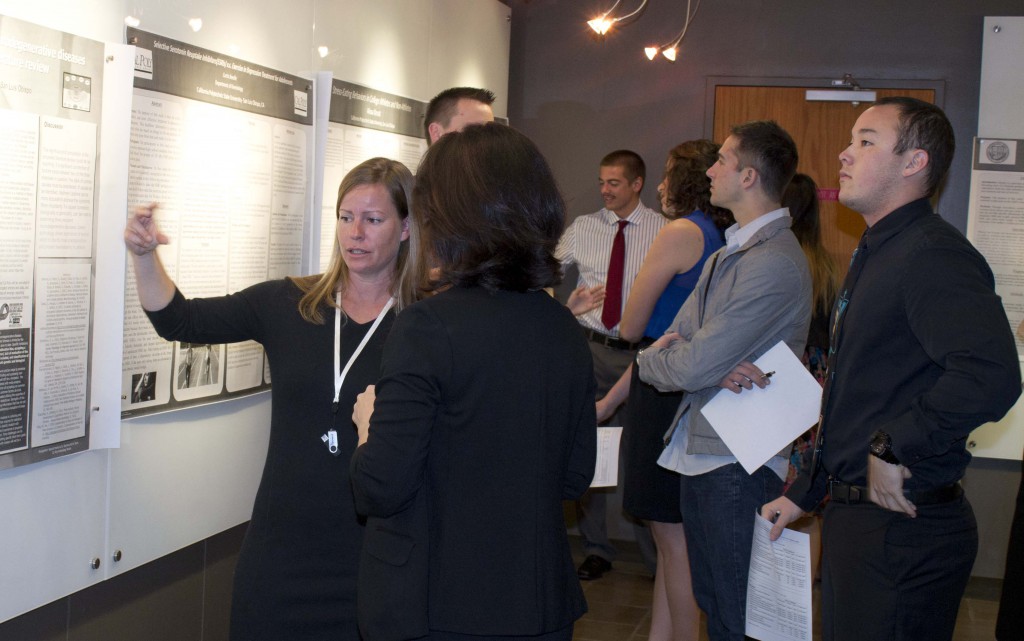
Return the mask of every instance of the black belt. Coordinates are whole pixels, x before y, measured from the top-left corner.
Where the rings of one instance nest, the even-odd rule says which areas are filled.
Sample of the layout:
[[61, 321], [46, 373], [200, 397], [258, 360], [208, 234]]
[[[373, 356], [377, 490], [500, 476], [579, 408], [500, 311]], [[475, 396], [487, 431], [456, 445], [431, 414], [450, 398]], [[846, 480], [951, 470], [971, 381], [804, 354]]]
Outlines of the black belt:
[[[963, 490], [959, 482], [948, 486], [922, 490], [904, 490], [904, 496], [916, 506], [940, 504], [950, 502], [962, 496]], [[851, 504], [870, 503], [867, 487], [854, 485], [832, 479], [828, 479], [828, 494], [831, 501], [842, 504]]]
[[609, 336], [588, 328], [583, 328], [584, 333], [588, 340], [609, 348], [628, 351], [632, 351], [638, 349], [642, 343], [632, 343], [622, 339]]

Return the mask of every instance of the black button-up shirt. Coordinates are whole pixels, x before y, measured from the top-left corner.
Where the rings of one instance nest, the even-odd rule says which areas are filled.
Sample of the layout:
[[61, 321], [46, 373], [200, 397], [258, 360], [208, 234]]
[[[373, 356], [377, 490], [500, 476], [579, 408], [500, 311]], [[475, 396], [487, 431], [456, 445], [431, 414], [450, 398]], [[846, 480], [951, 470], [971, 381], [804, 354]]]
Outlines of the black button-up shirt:
[[877, 429], [891, 435], [894, 453], [913, 474], [905, 483], [906, 489], [927, 489], [949, 485], [961, 479], [970, 457], [965, 448], [967, 435], [981, 424], [1003, 417], [1021, 393], [1020, 367], [1015, 342], [999, 297], [994, 292], [994, 277], [984, 258], [957, 230], [934, 213], [926, 198], [898, 207], [867, 230], [864, 268], [852, 290], [838, 337], [834, 337], [834, 379], [825, 406], [823, 464], [812, 487], [807, 469], [786, 494], [805, 510], [811, 510], [824, 498], [827, 475], [848, 483], [865, 486], [869, 442]]

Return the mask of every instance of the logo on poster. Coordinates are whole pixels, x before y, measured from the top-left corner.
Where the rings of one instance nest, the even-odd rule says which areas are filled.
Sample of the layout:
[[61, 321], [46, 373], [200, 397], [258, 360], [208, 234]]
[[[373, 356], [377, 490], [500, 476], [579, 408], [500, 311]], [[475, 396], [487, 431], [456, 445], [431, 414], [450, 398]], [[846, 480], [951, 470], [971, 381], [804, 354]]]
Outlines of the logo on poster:
[[153, 78], [153, 73], [154, 67], [152, 50], [136, 47], [136, 52], [134, 65], [135, 77], [150, 80]]
[[1008, 145], [1001, 141], [992, 141], [986, 148], [986, 156], [990, 162], [997, 163], [1002, 163], [1006, 161], [1011, 153]]

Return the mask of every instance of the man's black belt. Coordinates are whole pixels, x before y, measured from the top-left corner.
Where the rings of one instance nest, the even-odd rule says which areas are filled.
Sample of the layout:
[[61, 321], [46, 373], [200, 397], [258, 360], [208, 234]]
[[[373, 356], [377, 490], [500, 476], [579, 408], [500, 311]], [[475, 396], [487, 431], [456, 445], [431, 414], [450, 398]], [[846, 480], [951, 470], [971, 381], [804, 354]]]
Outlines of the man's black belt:
[[[951, 485], [932, 489], [913, 490], [905, 489], [903, 493], [906, 498], [916, 506], [931, 505], [946, 503], [954, 500], [962, 496], [963, 490], [959, 482]], [[854, 485], [829, 478], [828, 485], [828, 494], [831, 501], [842, 504], [871, 503], [866, 487]]]
[[638, 349], [642, 343], [632, 343], [622, 339], [606, 335], [588, 328], [583, 327], [583, 331], [588, 340], [609, 348], [628, 351], [632, 351]]

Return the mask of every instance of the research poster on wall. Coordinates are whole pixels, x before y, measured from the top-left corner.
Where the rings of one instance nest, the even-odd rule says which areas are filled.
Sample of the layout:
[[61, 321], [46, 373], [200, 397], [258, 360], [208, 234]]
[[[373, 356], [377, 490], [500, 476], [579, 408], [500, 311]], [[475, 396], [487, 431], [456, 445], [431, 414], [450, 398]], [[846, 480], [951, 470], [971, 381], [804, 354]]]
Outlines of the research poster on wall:
[[1024, 244], [1024, 141], [1015, 139], [979, 138], [974, 139], [973, 167], [968, 224], [968, 237], [987, 260], [995, 276], [996, 290], [1001, 298], [1016, 339], [1018, 355], [1024, 354], [1024, 253], [1020, 252]]
[[0, 470], [89, 449], [89, 368], [92, 355], [97, 173], [104, 49], [102, 43], [0, 15], [0, 262]]
[[343, 81], [334, 79], [331, 85], [329, 116], [324, 152], [324, 172], [319, 264], [322, 272], [330, 262], [336, 228], [336, 211], [338, 188], [343, 177], [358, 164], [373, 157], [384, 157], [400, 161], [414, 173], [428, 145], [423, 133], [423, 124], [427, 103], [371, 89]]
[[[300, 274], [312, 138], [311, 81], [151, 33], [128, 28], [127, 42], [136, 46], [135, 74], [130, 143], [128, 204], [157, 203], [156, 221], [171, 242], [157, 250], [166, 269], [186, 298], [223, 296], [265, 280]], [[130, 256], [126, 276], [121, 411], [124, 418], [211, 403], [266, 390], [272, 382], [262, 347], [253, 341], [224, 345], [167, 342], [156, 335], [139, 304]]]

